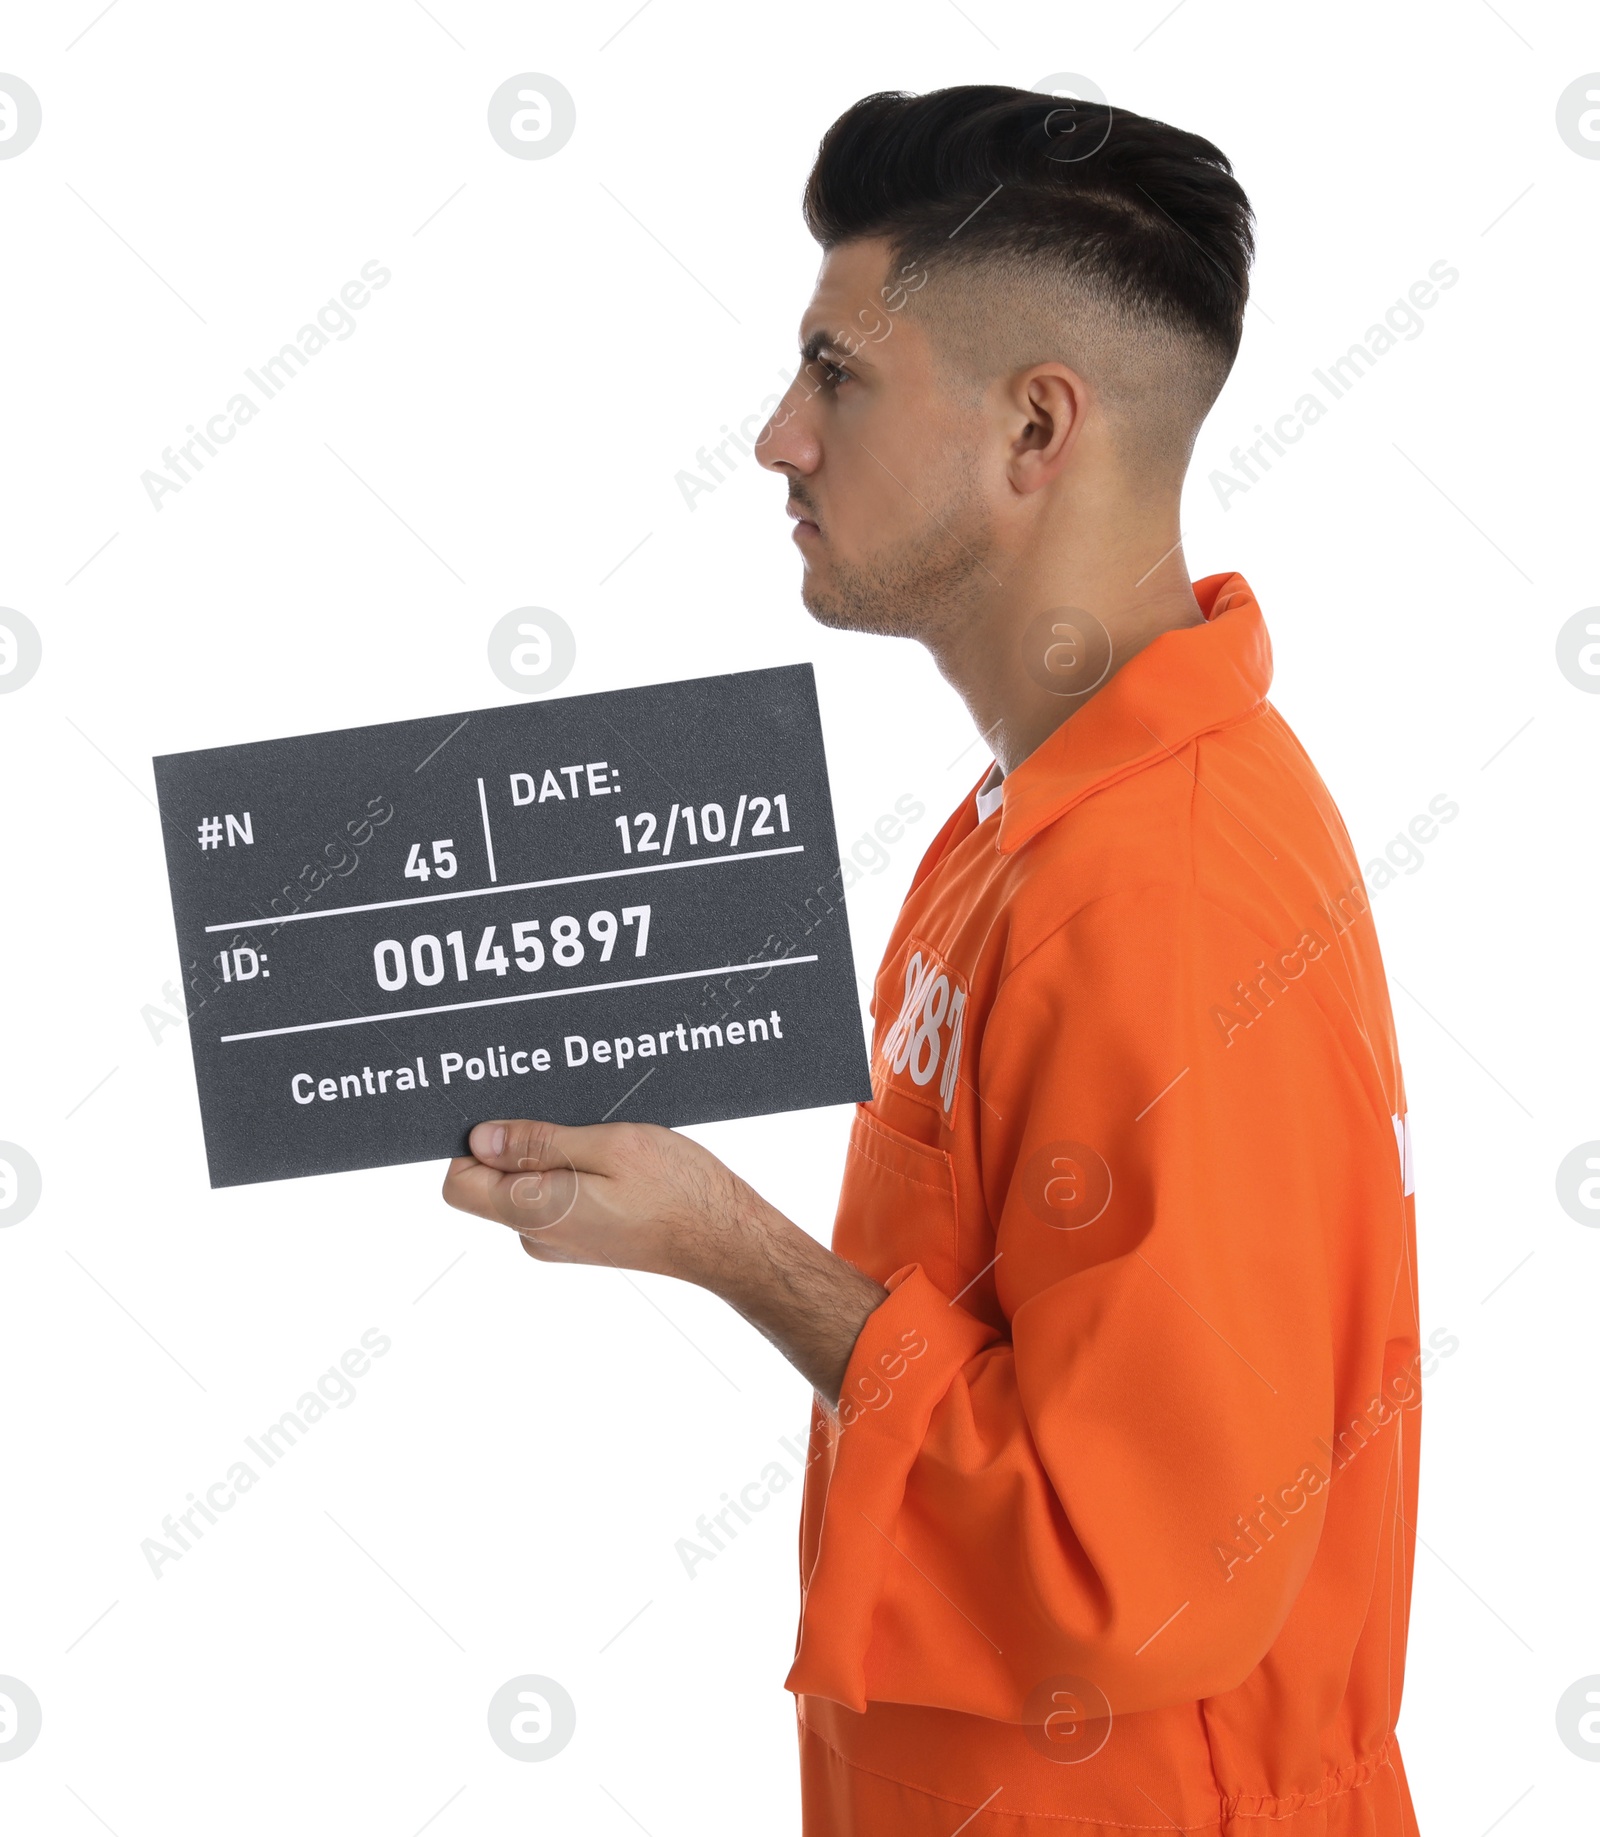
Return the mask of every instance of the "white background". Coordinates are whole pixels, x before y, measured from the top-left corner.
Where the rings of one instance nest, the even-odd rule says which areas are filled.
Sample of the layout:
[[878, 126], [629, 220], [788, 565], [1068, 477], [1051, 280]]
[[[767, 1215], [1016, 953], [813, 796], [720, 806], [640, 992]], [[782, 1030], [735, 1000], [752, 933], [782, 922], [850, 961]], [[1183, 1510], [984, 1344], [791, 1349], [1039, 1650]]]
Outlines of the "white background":
[[[44, 635], [37, 679], [0, 702], [4, 993], [0, 1133], [38, 1159], [44, 1199], [0, 1244], [4, 1467], [0, 1665], [44, 1704], [40, 1741], [0, 1774], [0, 1821], [16, 1832], [397, 1832], [799, 1830], [791, 1698], [798, 1483], [691, 1581], [673, 1546], [805, 1430], [807, 1388], [742, 1322], [705, 1295], [665, 1281], [534, 1265], [503, 1231], [445, 1210], [431, 1166], [210, 1192], [184, 1031], [147, 1023], [177, 969], [150, 755], [513, 701], [485, 663], [487, 630], [513, 606], [558, 609], [579, 639], [570, 692], [813, 659], [844, 848], [909, 791], [928, 814], [849, 897], [860, 973], [871, 971], [922, 847], [986, 762], [960, 706], [917, 649], [815, 629], [801, 609], [780, 484], [750, 462], [687, 508], [674, 476], [783, 383], [817, 262], [796, 204], [820, 132], [863, 92], [1085, 73], [1117, 103], [1209, 135], [1229, 153], [1259, 215], [1261, 247], [1242, 357], [1201, 439], [1184, 520], [1191, 574], [1239, 569], [1261, 598], [1278, 659], [1274, 699], [1319, 765], [1367, 862], [1440, 793], [1461, 810], [1373, 905], [1392, 980], [1417, 1147], [1424, 1325], [1460, 1340], [1430, 1383], [1403, 1746], [1427, 1834], [1592, 1829], [1600, 1777], [1556, 1738], [1557, 1698], [1600, 1666], [1594, 1573], [1593, 1318], [1600, 1240], [1556, 1203], [1556, 1165], [1600, 1128], [1593, 1054], [1597, 700], [1558, 673], [1556, 631], [1594, 601], [1594, 227], [1600, 169], [1557, 136], [1556, 97], [1600, 61], [1592, 19], [1537, 0], [1284, 9], [1204, 0], [1091, 9], [978, 0], [803, 9], [668, 0], [562, 9], [470, 0], [258, 7], [74, 3], [12, 10], [0, 59], [43, 99], [40, 139], [1, 169], [0, 594]], [[373, 1326], [393, 1350], [190, 1554], [154, 1579], [139, 1548]], [[193, 482], [154, 510], [139, 479], [373, 258], [393, 281]], [[1268, 476], [1223, 508], [1206, 478], [1442, 259], [1461, 279]], [[849, 1118], [844, 1109], [704, 1128], [701, 1138], [811, 1231], [828, 1233]], [[577, 1737], [549, 1764], [516, 1765], [487, 1739], [490, 1693], [528, 1671], [559, 1679], [578, 1704]], [[513, 160], [486, 131], [489, 94], [518, 72], [549, 72], [577, 99], [577, 133], [552, 159]]]

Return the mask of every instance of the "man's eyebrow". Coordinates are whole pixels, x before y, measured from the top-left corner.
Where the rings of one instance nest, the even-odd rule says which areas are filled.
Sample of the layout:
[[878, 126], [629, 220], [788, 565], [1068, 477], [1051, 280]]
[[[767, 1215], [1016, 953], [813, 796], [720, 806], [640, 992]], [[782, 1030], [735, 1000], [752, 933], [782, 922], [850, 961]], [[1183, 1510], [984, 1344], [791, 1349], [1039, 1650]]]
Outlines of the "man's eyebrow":
[[836, 336], [824, 330], [819, 329], [813, 331], [803, 342], [800, 349], [800, 356], [802, 368], [816, 361], [825, 353], [851, 361], [855, 359], [855, 353], [846, 349]]

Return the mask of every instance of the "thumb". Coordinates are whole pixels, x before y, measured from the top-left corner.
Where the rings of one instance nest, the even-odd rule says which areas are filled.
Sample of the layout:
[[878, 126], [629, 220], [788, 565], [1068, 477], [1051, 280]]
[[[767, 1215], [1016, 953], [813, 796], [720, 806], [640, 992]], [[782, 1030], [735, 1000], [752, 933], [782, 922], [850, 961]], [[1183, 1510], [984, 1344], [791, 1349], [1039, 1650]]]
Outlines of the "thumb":
[[508, 1173], [549, 1171], [555, 1169], [598, 1171], [592, 1149], [581, 1140], [591, 1132], [535, 1120], [492, 1120], [476, 1124], [469, 1136], [470, 1153], [483, 1165]]

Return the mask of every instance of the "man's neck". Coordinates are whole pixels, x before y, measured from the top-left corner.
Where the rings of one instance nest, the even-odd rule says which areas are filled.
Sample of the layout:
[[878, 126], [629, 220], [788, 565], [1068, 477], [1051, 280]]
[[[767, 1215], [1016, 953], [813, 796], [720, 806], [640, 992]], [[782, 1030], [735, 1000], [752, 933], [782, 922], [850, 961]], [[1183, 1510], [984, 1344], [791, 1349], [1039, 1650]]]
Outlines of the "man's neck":
[[1102, 526], [1090, 540], [1060, 541], [1013, 558], [968, 614], [928, 639], [928, 646], [943, 675], [960, 694], [996, 759], [1008, 774], [1143, 648], [1165, 633], [1205, 623], [1182, 557], [1175, 510], [1119, 529]]

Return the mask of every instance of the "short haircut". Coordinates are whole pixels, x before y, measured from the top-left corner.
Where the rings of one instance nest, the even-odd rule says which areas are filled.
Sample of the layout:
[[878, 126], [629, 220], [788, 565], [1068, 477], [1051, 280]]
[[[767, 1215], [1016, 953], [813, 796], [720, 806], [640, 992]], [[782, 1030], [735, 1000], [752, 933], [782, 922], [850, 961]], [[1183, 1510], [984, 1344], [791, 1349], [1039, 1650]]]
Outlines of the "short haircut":
[[827, 129], [804, 192], [806, 225], [825, 251], [862, 239], [887, 240], [893, 276], [926, 268], [930, 284], [904, 297], [928, 321], [942, 354], [972, 382], [1047, 359], [1069, 363], [1098, 388], [1138, 462], [1182, 470], [1201, 422], [1222, 388], [1239, 349], [1254, 243], [1252, 208], [1225, 155], [1205, 138], [1110, 106], [1000, 86], [964, 85], [920, 95], [889, 91], [864, 97]]

